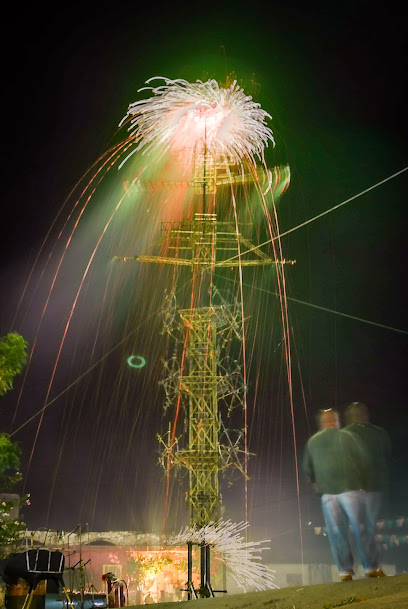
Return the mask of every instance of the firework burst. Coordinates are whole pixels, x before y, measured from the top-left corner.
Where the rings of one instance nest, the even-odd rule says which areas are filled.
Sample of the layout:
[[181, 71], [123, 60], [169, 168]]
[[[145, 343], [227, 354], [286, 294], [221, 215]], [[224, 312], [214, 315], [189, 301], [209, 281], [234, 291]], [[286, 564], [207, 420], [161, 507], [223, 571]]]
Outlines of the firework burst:
[[235, 523], [221, 519], [200, 528], [196, 526], [187, 526], [169, 540], [168, 545], [180, 546], [189, 543], [200, 545], [204, 543], [213, 547], [216, 554], [229, 568], [231, 575], [238, 585], [246, 591], [250, 589], [264, 590], [278, 587], [275, 581], [275, 572], [261, 562], [261, 552], [270, 548], [261, 546], [269, 541], [247, 542], [241, 533], [247, 529], [250, 523], [245, 522]]
[[254, 102], [235, 81], [229, 87], [223, 88], [213, 79], [204, 82], [197, 80], [194, 84], [181, 79], [174, 80], [158, 77], [148, 79], [146, 85], [159, 78], [164, 81], [164, 85], [144, 87], [138, 91], [148, 90], [152, 93], [151, 97], [132, 103], [120, 125], [130, 118], [129, 132], [136, 146], [133, 152], [140, 150], [164, 154], [169, 151], [176, 154], [188, 152], [192, 156], [205, 150], [214, 156], [226, 157], [232, 162], [238, 164], [244, 159], [249, 159], [255, 162], [255, 157], [261, 158], [262, 152], [269, 142], [274, 143], [272, 132], [266, 121], [272, 117], [261, 108], [259, 103]]

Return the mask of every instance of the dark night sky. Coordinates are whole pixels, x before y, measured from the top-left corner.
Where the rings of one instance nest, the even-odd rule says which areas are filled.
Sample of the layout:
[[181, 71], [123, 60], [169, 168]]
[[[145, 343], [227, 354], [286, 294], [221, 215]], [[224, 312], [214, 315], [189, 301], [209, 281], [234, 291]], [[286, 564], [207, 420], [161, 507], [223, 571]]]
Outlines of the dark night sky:
[[[7, 334], [26, 275], [45, 234], [71, 187], [109, 144], [119, 122], [146, 79], [155, 75], [191, 79], [213, 77], [223, 79], [232, 70], [243, 80], [253, 73], [260, 86], [258, 100], [270, 114], [277, 147], [269, 156], [269, 164], [290, 163], [293, 182], [280, 207], [281, 231], [291, 228], [407, 166], [406, 32], [404, 14], [389, 3], [378, 12], [372, 4], [354, 3], [261, 3], [204, 5], [173, 2], [166, 5], [120, 5], [108, 11], [63, 5], [52, 13], [35, 5], [22, 12], [16, 4], [5, 27], [13, 30], [11, 41], [2, 39], [3, 137], [2, 227], [0, 281], [1, 296], [0, 333]], [[286, 257], [298, 259], [289, 279], [290, 296], [407, 331], [405, 297], [407, 208], [408, 172], [283, 240]], [[394, 471], [391, 513], [408, 515], [406, 483], [407, 447], [406, 335], [290, 303], [290, 312], [303, 380], [308, 411], [327, 405], [341, 406], [354, 399], [368, 402], [374, 422], [388, 428], [394, 444]], [[294, 478], [289, 435], [280, 432], [279, 457], [267, 432], [254, 439], [258, 454], [251, 494], [255, 522], [261, 532], [279, 537], [285, 529], [297, 529]], [[76, 441], [74, 455], [62, 454], [73, 463], [56, 482], [58, 499], [48, 525], [58, 528], [72, 528], [82, 519], [93, 522], [94, 528], [148, 528], [152, 522], [135, 507], [136, 515], [104, 512], [102, 496], [111, 489], [104, 486], [95, 508], [80, 509], [87, 460], [91, 458], [85, 442], [86, 428]], [[50, 471], [60, 451], [60, 410], [57, 402], [44, 419], [44, 434], [27, 486], [34, 503], [26, 515], [29, 526], [42, 526], [49, 490]], [[42, 407], [48, 356], [45, 339], [34, 377], [27, 389], [33, 397], [22, 403], [19, 424]], [[254, 429], [270, 416], [270, 430], [277, 424], [289, 429], [289, 412], [274, 413], [272, 387], [259, 406], [265, 412], [258, 420], [254, 414]], [[298, 448], [301, 452], [309, 432], [302, 412], [300, 378], [294, 374], [299, 416]], [[302, 506], [306, 520], [320, 516], [316, 501], [302, 479]], [[1, 430], [8, 431], [20, 383], [14, 392], [2, 400]], [[36, 427], [32, 426], [17, 436], [26, 458], [31, 448]], [[134, 470], [155, 468], [156, 454], [134, 457]], [[62, 329], [57, 307], [46, 325], [50, 336]], [[142, 484], [139, 471], [138, 487], [123, 495], [123, 501], [136, 501]], [[271, 466], [270, 457], [283, 460], [281, 466]], [[60, 379], [57, 392], [71, 378]], [[13, 329], [24, 333], [27, 323]], [[27, 319], [38, 313], [27, 309]], [[107, 465], [106, 476], [115, 475]], [[267, 528], [273, 519], [274, 533]]]

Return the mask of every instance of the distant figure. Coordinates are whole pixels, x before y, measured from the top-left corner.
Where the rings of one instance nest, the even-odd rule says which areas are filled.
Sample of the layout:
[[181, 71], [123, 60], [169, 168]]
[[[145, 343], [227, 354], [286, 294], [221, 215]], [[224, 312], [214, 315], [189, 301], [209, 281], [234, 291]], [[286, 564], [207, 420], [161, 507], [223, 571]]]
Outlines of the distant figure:
[[145, 605], [150, 604], [154, 604], [155, 601], [151, 595], [150, 590], [144, 599], [144, 603]]
[[308, 440], [304, 454], [304, 471], [313, 485], [317, 493], [321, 495], [321, 503], [332, 555], [342, 581], [351, 580], [354, 573], [353, 568], [354, 561], [349, 539], [349, 526], [351, 526], [357, 549], [366, 577], [381, 577], [384, 573], [379, 566], [379, 550], [373, 530], [366, 517], [365, 489], [369, 484], [369, 458], [358, 436], [349, 431], [340, 429], [338, 413], [331, 408], [319, 412], [318, 421], [320, 430]]
[[363, 403], [359, 402], [353, 402], [345, 409], [345, 414], [346, 430], [358, 435], [368, 453], [371, 472], [369, 483], [366, 496], [367, 515], [374, 529], [384, 502], [384, 496], [388, 492], [389, 480], [389, 469], [391, 454], [391, 443], [389, 435], [384, 429], [369, 422], [369, 414], [367, 406]]

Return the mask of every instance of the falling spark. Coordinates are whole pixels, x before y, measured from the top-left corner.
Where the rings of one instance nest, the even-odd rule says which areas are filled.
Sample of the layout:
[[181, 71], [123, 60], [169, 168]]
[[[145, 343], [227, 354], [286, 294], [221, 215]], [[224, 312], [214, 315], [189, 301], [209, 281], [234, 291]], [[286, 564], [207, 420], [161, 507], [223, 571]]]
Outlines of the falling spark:
[[261, 545], [271, 540], [266, 540], [254, 542], [249, 542], [240, 534], [249, 527], [249, 523], [242, 521], [238, 523], [234, 523], [229, 520], [220, 519], [200, 528], [195, 525], [186, 527], [167, 541], [168, 545], [180, 546], [189, 543], [200, 545], [204, 544], [212, 546], [219, 559], [227, 565], [235, 582], [246, 591], [250, 589], [264, 590], [279, 587], [275, 581], [275, 571], [261, 563], [261, 552], [270, 548]]
[[[185, 156], [187, 150], [191, 160], [193, 156], [205, 150], [211, 154], [227, 156], [233, 163], [240, 164], [244, 158], [254, 161], [255, 157], [261, 158], [262, 152], [269, 142], [274, 143], [272, 132], [265, 121], [272, 117], [251, 99], [235, 81], [227, 88], [222, 87], [213, 79], [204, 82], [197, 80], [194, 84], [181, 79], [174, 80], [163, 78], [165, 84], [157, 87], [144, 87], [138, 91], [150, 90], [153, 95], [148, 98], [134, 102], [129, 106], [127, 114], [122, 120], [120, 126], [130, 117], [129, 133], [136, 145], [134, 151], [157, 152], [163, 154], [168, 151]], [[156, 79], [161, 77], [148, 79], [147, 84]]]
[[[259, 227], [261, 234], [272, 239], [277, 233], [273, 215], [270, 223], [265, 216], [265, 199], [274, 201], [289, 184], [289, 167], [267, 169], [263, 154], [266, 146], [274, 144], [272, 132], [267, 125], [269, 117], [236, 83], [223, 87], [214, 81], [190, 83], [164, 79], [164, 86], [151, 87], [146, 99], [131, 105], [123, 123], [129, 128], [125, 140], [98, 161], [70, 213], [65, 215], [62, 229], [55, 223], [56, 242], [65, 245], [65, 231], [70, 231], [64, 250], [53, 247], [40, 278], [53, 279], [42, 298], [38, 331], [56, 310], [66, 324], [63, 337], [53, 346], [56, 353], [44, 407], [37, 414], [40, 419], [27, 471], [28, 475], [50, 393], [69, 374], [79, 374], [104, 350], [109, 354], [111, 345], [132, 327], [141, 327], [140, 333], [122, 345], [121, 356], [108, 362], [104, 359], [99, 371], [71, 394], [64, 407], [47, 517], [60, 499], [55, 491], [65, 466], [68, 447], [83, 441], [83, 430], [90, 420], [94, 430], [92, 438], [85, 432], [89, 455], [81, 504], [77, 510], [91, 523], [98, 518], [98, 494], [113, 454], [118, 455], [113, 495], [129, 494], [128, 507], [140, 500], [136, 485], [128, 485], [129, 456], [140, 460], [149, 450], [150, 427], [162, 398], [156, 387], [161, 372], [161, 361], [169, 343], [157, 340], [152, 323], [150, 329], [139, 323], [141, 319], [153, 319], [163, 296], [163, 287], [176, 294], [181, 305], [193, 307], [199, 298], [201, 286], [196, 274], [181, 285], [185, 272], [175, 267], [172, 277], [165, 268], [153, 276], [140, 268], [121, 270], [118, 265], [107, 268], [112, 255], [123, 254], [122, 259], [132, 260], [132, 253], [154, 253], [158, 242], [157, 235], [162, 222], [191, 220], [195, 211], [203, 211], [203, 197], [198, 196], [204, 176], [200, 162], [205, 161], [207, 174], [220, 187], [207, 193], [205, 211], [218, 214], [220, 221], [236, 225], [251, 223]], [[252, 369], [257, 369], [255, 336], [263, 335], [263, 340], [273, 342], [270, 323], [262, 314], [271, 309], [254, 296], [252, 289], [244, 292], [242, 268], [234, 273], [220, 271], [220, 290], [226, 281], [232, 281], [231, 294], [235, 307], [240, 307], [243, 326], [244, 294], [246, 318], [252, 320], [242, 346], [226, 347], [226, 357], [244, 360], [244, 380], [245, 392]], [[225, 539], [223, 555], [240, 585], [258, 588], [275, 587], [272, 572], [266, 577], [259, 555], [259, 544], [246, 546], [247, 541], [230, 540], [247, 529], [247, 495], [245, 491], [245, 523], [219, 525], [223, 530], [230, 526], [229, 539]], [[157, 502], [157, 484], [151, 481], [146, 490], [146, 513], [154, 505], [152, 520], [156, 526], [164, 503], [164, 533], [168, 514], [173, 528], [182, 516], [179, 488], [174, 484], [172, 453], [168, 453], [166, 487], [161, 487], [164, 502]], [[188, 372], [185, 366], [188, 331], [177, 346], [180, 366], [168, 436], [173, 446], [184, 423], [185, 410], [181, 400], [180, 381]], [[109, 222], [109, 236], [99, 248], [99, 230], [89, 233], [84, 222], [101, 218], [117, 204], [118, 197], [126, 202], [120, 214]], [[246, 463], [248, 452], [247, 429], [259, 434], [267, 415], [260, 412], [248, 422], [246, 414], [234, 413], [234, 424], [240, 428], [244, 418]], [[142, 374], [134, 375], [123, 364], [131, 353], [140, 350], [149, 362]], [[134, 165], [122, 179], [112, 177], [105, 187], [105, 177], [113, 166], [123, 165], [131, 152], [138, 152]], [[94, 238], [98, 240], [89, 264], [87, 251], [85, 276], [77, 254], [88, 241], [92, 250]], [[261, 268], [251, 273], [252, 287], [269, 279]], [[117, 506], [113, 500], [108, 518], [116, 518]], [[238, 545], [246, 556], [234, 561]], [[145, 151], [154, 155], [144, 163], [140, 157]], [[232, 418], [228, 410], [225, 429], [230, 429]], [[141, 364], [140, 356], [134, 356], [129, 364]], [[135, 410], [135, 401], [145, 404], [145, 408]], [[255, 161], [259, 156], [263, 165], [258, 170]], [[177, 246], [174, 257], [182, 255]], [[244, 246], [238, 257], [247, 252]], [[264, 390], [260, 382], [259, 395]], [[206, 527], [206, 542], [210, 532]]]

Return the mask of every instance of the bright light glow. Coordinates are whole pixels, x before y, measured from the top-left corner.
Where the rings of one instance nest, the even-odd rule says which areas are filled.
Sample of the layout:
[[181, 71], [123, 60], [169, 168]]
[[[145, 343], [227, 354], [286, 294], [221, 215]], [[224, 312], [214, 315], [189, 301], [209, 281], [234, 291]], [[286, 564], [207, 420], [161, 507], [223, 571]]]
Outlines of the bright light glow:
[[271, 540], [255, 542], [247, 542], [241, 533], [249, 527], [249, 522], [233, 523], [229, 520], [225, 521], [221, 519], [200, 528], [195, 526], [182, 529], [180, 533], [172, 537], [167, 543], [171, 545], [180, 546], [190, 543], [197, 545], [204, 543], [213, 547], [215, 553], [228, 567], [231, 575], [239, 586], [246, 591], [250, 589], [264, 590], [279, 587], [275, 581], [275, 572], [261, 562], [261, 552], [270, 548], [259, 546]]
[[255, 155], [259, 158], [270, 141], [274, 144], [272, 132], [265, 122], [271, 116], [261, 108], [259, 104], [254, 102], [235, 81], [229, 87], [223, 88], [214, 80], [190, 82], [181, 79], [173, 80], [167, 78], [156, 77], [148, 80], [147, 84], [158, 78], [164, 80], [165, 84], [157, 87], [144, 87], [138, 91], [150, 90], [153, 95], [148, 98], [132, 103], [120, 126], [131, 116], [129, 131], [136, 144], [136, 149], [163, 154], [170, 151], [177, 154], [189, 152], [191, 159], [205, 150], [214, 156], [223, 156], [238, 164], [245, 158], [254, 161]]
[[132, 355], [127, 358], [127, 364], [132, 368], [139, 369], [143, 368], [146, 364], [146, 359], [139, 355]]

